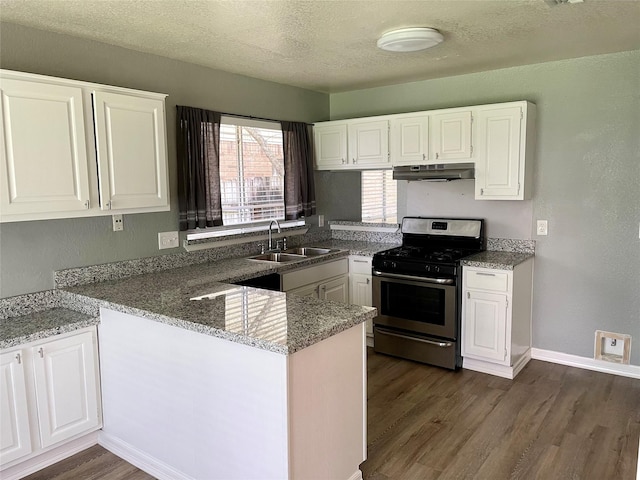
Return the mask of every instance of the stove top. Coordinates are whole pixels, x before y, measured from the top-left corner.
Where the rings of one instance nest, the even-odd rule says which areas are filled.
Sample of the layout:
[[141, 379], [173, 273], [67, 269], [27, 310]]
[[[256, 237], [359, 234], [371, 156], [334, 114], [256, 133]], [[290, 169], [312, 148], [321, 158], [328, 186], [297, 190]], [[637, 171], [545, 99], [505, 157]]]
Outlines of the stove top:
[[453, 219], [437, 218], [405, 217], [402, 222], [403, 242], [402, 246], [394, 248], [375, 254], [373, 260], [373, 269], [381, 272], [428, 277], [436, 276], [443, 277], [455, 277], [458, 273], [459, 260], [465, 257], [484, 250], [484, 221], [480, 219]]

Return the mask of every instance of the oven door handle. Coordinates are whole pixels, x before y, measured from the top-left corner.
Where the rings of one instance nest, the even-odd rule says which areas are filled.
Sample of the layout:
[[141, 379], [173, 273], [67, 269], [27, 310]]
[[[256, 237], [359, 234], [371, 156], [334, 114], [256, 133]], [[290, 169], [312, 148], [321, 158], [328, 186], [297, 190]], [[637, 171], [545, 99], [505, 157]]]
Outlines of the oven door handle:
[[437, 278], [421, 277], [389, 273], [384, 273], [376, 270], [372, 270], [372, 275], [379, 277], [385, 277], [395, 279], [418, 281], [427, 283], [431, 283], [445, 285], [450, 285], [454, 284], [454, 279], [446, 278]]
[[440, 342], [414, 337], [409, 336], [391, 332], [377, 327], [377, 332], [384, 335], [396, 337], [433, 345], [438, 347], [447, 348], [453, 346], [452, 342]]

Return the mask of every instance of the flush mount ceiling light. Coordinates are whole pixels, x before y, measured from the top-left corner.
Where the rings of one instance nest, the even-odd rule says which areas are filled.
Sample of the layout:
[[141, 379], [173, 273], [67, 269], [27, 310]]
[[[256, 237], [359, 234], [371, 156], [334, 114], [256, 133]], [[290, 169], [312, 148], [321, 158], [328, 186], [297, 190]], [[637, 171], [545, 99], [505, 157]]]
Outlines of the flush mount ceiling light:
[[412, 52], [427, 49], [435, 46], [442, 42], [444, 37], [438, 30], [432, 28], [422, 27], [416, 27], [412, 28], [405, 28], [391, 31], [384, 34], [377, 42], [377, 46], [384, 50], [392, 52]]

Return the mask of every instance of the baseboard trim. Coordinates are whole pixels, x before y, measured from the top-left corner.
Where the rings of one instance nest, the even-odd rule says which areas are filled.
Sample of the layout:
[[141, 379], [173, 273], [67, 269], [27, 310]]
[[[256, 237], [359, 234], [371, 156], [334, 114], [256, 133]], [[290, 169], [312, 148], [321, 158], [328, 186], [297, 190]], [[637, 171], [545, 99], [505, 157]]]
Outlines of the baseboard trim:
[[585, 369], [594, 371], [622, 376], [636, 379], [640, 379], [640, 366], [619, 364], [605, 361], [558, 352], [535, 348], [531, 348], [531, 358], [533, 359]]
[[17, 480], [41, 470], [63, 460], [84, 450], [98, 443], [98, 432], [96, 431], [49, 450], [1, 471], [0, 476], [3, 480]]
[[514, 366], [509, 366], [499, 365], [494, 363], [466, 357], [463, 357], [463, 363], [462, 368], [479, 372], [493, 375], [509, 379], [513, 379], [521, 371], [531, 358], [530, 351], [528, 351], [521, 356]]
[[195, 479], [179, 471], [120, 439], [101, 431], [97, 442], [104, 448], [140, 469], [160, 480], [195, 480]]

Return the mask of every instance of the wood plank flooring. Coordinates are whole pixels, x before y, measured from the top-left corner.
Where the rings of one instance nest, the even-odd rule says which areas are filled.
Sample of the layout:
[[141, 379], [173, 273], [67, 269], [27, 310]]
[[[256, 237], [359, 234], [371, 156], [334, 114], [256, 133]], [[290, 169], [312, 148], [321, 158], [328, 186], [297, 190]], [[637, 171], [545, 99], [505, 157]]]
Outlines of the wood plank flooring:
[[[489, 479], [494, 480], [528, 479], [634, 480], [636, 476], [638, 445], [640, 434], [640, 380], [593, 372], [534, 360], [512, 381], [466, 370], [454, 372], [376, 354], [370, 350], [368, 358], [368, 459], [361, 466], [365, 480]], [[98, 446], [96, 446], [26, 478], [30, 480], [88, 480], [149, 480], [153, 478]]]

